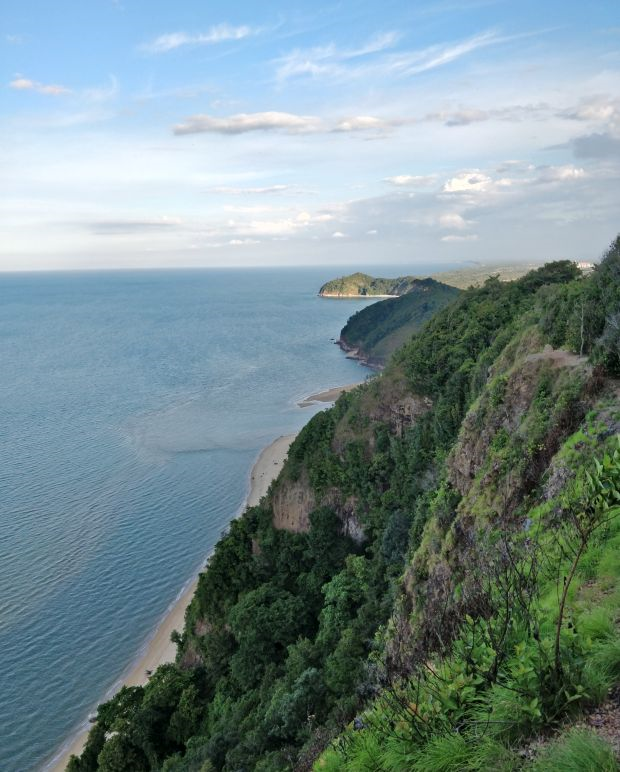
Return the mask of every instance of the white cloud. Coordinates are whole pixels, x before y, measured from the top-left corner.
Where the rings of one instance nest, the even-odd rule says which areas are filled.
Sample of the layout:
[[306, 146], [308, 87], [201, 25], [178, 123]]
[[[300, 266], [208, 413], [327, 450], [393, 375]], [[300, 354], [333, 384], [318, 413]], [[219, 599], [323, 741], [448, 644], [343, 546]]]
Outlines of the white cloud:
[[586, 175], [585, 169], [569, 165], [555, 167], [551, 166], [547, 167], [542, 167], [539, 171], [538, 182], [559, 182], [572, 181], [584, 178]]
[[57, 96], [70, 93], [70, 89], [61, 85], [53, 84], [45, 84], [22, 77], [17, 77], [8, 84], [11, 89], [18, 90], [28, 91], [28, 90], [47, 95]]
[[403, 174], [385, 178], [383, 181], [398, 187], [425, 187], [434, 184], [436, 181], [436, 175], [407, 175]]
[[344, 133], [351, 132], [362, 132], [382, 130], [397, 124], [372, 116], [356, 116], [339, 120], [336, 124], [331, 124], [316, 116], [299, 115], [285, 112], [268, 111], [253, 113], [242, 113], [222, 118], [204, 114], [191, 116], [184, 122], [173, 127], [174, 134], [181, 135], [199, 133], [242, 134], [259, 131], [268, 132], [274, 131], [292, 134], [306, 134], [322, 132]]
[[463, 172], [458, 174], [447, 181], [443, 187], [443, 191], [447, 193], [474, 192], [484, 191], [488, 188], [492, 181], [489, 176], [476, 170], [471, 172]]
[[445, 229], [460, 230], [467, 229], [473, 223], [467, 220], [461, 215], [457, 213], [449, 213], [440, 215], [439, 220], [440, 226]]
[[356, 116], [344, 119], [337, 124], [333, 130], [337, 132], [346, 132], [372, 130], [379, 130], [389, 128], [391, 124], [379, 118], [371, 116]]
[[442, 237], [441, 240], [443, 242], [472, 242], [478, 240], [478, 234], [469, 234], [467, 235], [447, 235]]
[[346, 234], [340, 231], [336, 231], [332, 233], [332, 238], [337, 239], [341, 239], [346, 238]]
[[178, 124], [174, 127], [174, 133], [179, 135], [199, 133], [240, 134], [257, 131], [281, 131], [293, 134], [315, 132], [321, 130], [323, 124], [319, 118], [312, 116], [302, 116], [283, 112], [270, 111], [247, 114], [243, 113], [224, 118], [219, 118], [204, 114], [189, 117], [184, 123]]
[[577, 106], [561, 111], [560, 116], [579, 121], [607, 122], [620, 117], [620, 100], [611, 98], [604, 96], [593, 96], [580, 102]]
[[257, 28], [253, 28], [247, 25], [235, 26], [227, 24], [218, 24], [210, 28], [207, 32], [190, 34], [182, 32], [168, 33], [159, 36], [152, 41], [139, 47], [144, 51], [152, 54], [165, 53], [184, 46], [195, 45], [213, 45], [229, 41], [237, 41], [258, 34], [263, 30]]

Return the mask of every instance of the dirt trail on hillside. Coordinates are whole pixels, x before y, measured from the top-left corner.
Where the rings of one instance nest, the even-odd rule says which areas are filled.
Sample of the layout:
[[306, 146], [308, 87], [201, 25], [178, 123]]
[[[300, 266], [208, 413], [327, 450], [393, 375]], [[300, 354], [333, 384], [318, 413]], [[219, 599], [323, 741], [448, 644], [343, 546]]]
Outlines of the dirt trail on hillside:
[[588, 364], [588, 357], [578, 355], [563, 349], [554, 349], [548, 343], [541, 352], [528, 355], [525, 360], [527, 362], [546, 360], [551, 360], [555, 367], [573, 367]]

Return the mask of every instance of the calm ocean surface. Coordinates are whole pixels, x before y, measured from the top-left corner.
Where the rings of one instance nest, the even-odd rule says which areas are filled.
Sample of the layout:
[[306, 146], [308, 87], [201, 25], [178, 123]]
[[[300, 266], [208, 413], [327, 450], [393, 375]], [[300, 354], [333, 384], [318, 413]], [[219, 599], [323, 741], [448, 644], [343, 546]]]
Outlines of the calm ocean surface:
[[298, 430], [316, 410], [297, 408], [297, 399], [322, 389], [363, 379], [367, 372], [330, 343], [350, 315], [369, 301], [331, 301], [315, 297], [320, 283], [347, 270], [297, 269], [114, 272], [2, 275], [0, 279], [0, 767], [5, 772], [39, 769], [119, 678], [185, 584], [201, 564], [245, 499], [250, 469], [260, 449], [276, 437]]

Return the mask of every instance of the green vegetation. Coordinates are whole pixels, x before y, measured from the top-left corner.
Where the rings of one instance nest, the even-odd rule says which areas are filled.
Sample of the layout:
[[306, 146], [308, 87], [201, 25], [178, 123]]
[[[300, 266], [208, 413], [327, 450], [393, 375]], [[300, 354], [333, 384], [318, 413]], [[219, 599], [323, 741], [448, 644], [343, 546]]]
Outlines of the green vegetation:
[[[397, 352], [382, 375], [340, 398], [334, 408], [315, 415], [293, 443], [285, 467], [265, 499], [234, 522], [219, 543], [187, 613], [176, 664], [157, 669], [145, 687], [125, 688], [100, 708], [83, 755], [70, 761], [70, 772], [149, 770], [366, 770], [396, 772], [444, 770], [617, 769], [612, 749], [591, 730], [570, 728], [589, 708], [604, 701], [620, 679], [620, 466], [618, 386], [620, 355], [617, 316], [620, 305], [620, 238], [591, 276], [582, 277], [568, 261], [547, 265], [511, 283], [493, 279], [464, 292], [437, 314]], [[283, 506], [294, 529], [273, 527]]]
[[350, 318], [341, 332], [340, 343], [346, 349], [357, 349], [358, 356], [372, 365], [384, 365], [395, 350], [408, 340], [437, 312], [454, 300], [460, 291], [454, 288], [431, 279], [417, 280], [413, 287], [403, 296], [379, 302], [360, 310]]

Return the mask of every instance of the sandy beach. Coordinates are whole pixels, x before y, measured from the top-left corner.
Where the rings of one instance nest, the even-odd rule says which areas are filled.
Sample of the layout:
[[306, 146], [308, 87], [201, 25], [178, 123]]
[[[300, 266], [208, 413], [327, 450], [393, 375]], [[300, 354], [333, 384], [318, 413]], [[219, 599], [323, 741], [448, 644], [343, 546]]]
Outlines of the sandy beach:
[[299, 407], [310, 407], [318, 402], [331, 403], [335, 402], [343, 392], [348, 392], [360, 385], [363, 381], [347, 385], [336, 387], [305, 397], [304, 399], [297, 403]]
[[[148, 679], [146, 671], [154, 671], [159, 665], [175, 661], [176, 647], [169, 639], [174, 630], [183, 631], [185, 611], [193, 596], [197, 583], [197, 576], [187, 586], [161, 622], [152, 637], [146, 644], [144, 652], [120, 680], [121, 685], [143, 685]], [[255, 506], [267, 491], [271, 483], [278, 475], [283, 465], [290, 446], [296, 435], [295, 434], [280, 437], [262, 450], [251, 472], [246, 506]], [[84, 728], [43, 768], [52, 772], [64, 772], [71, 754], [80, 754], [84, 746], [90, 724], [85, 723]], [[112, 697], [111, 692], [106, 698]]]

